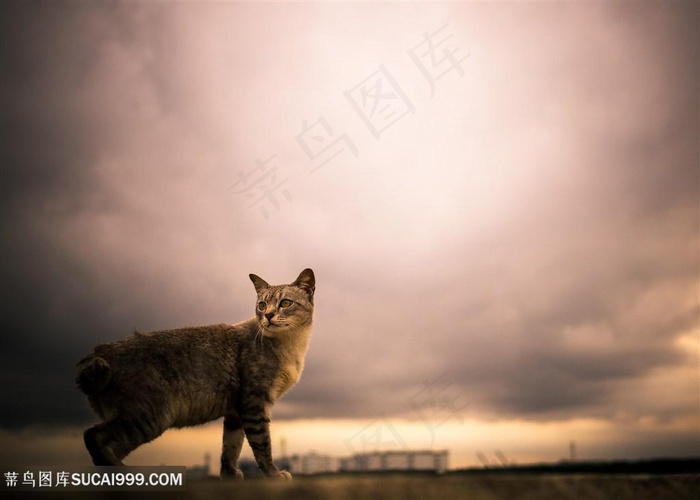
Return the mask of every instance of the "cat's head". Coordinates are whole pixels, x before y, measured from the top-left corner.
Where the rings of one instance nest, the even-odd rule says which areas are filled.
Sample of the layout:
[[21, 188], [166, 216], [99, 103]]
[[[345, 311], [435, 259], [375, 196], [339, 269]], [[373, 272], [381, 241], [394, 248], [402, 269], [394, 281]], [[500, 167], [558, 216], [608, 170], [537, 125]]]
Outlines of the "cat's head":
[[315, 288], [315, 277], [312, 269], [305, 269], [292, 284], [271, 286], [266, 281], [254, 274], [250, 274], [250, 278], [254, 285], [257, 293], [256, 315], [263, 334], [270, 336], [292, 332], [311, 323], [313, 312], [313, 299]]

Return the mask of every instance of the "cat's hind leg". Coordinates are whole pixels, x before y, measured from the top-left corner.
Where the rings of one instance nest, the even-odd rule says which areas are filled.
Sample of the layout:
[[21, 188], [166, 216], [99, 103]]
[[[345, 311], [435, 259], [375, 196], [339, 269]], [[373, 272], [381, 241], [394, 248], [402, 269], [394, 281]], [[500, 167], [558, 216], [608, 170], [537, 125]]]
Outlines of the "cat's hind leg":
[[223, 444], [221, 458], [221, 478], [228, 479], [242, 480], [244, 477], [242, 472], [237, 468], [237, 464], [243, 444], [244, 438], [244, 432], [240, 418], [237, 413], [230, 413], [224, 417]]
[[163, 431], [155, 428], [144, 419], [138, 419], [134, 418], [128, 419], [117, 417], [110, 420], [96, 425], [85, 431], [84, 436], [85, 445], [92, 458], [94, 465], [98, 466], [111, 465], [123, 465], [122, 459], [139, 446], [158, 437]]

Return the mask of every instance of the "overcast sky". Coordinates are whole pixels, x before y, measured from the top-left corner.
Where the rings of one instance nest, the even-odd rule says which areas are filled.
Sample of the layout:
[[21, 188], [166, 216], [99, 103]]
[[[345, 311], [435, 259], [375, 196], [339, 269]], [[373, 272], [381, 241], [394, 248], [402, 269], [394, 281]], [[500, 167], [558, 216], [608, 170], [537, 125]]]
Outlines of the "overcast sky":
[[[209, 4], [21, 2], [0, 6], [1, 134], [0, 230], [3, 238], [0, 356], [0, 434], [16, 437], [28, 429], [74, 430], [96, 421], [73, 383], [75, 362], [98, 343], [115, 340], [131, 332], [243, 320], [253, 315], [254, 290], [246, 275], [252, 271], [272, 283], [291, 282], [304, 267], [313, 267], [317, 278], [315, 331], [302, 382], [275, 407], [277, 421], [320, 419], [317, 429], [387, 419], [397, 428], [427, 416], [431, 423], [464, 419], [498, 434], [498, 422], [576, 427], [596, 440], [595, 425], [619, 426], [627, 443], [617, 453], [660, 456], [697, 454], [700, 417], [698, 347], [699, 238], [698, 203], [698, 5], [691, 2], [470, 4]], [[426, 386], [440, 397], [426, 399]]]

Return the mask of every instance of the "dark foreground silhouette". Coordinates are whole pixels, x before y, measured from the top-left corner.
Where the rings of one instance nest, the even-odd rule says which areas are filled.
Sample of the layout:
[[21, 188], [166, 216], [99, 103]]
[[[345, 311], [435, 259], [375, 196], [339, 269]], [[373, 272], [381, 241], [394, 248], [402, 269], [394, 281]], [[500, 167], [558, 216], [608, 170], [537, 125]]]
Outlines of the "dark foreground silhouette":
[[[471, 500], [518, 499], [568, 500], [572, 499], [657, 500], [695, 500], [700, 489], [700, 474], [660, 474], [656, 475], [634, 474], [527, 474], [473, 474], [453, 473], [442, 475], [397, 473], [387, 474], [334, 475], [310, 477], [297, 477], [291, 482], [253, 480], [237, 483], [221, 481], [217, 479], [188, 481], [186, 491], [169, 493], [103, 493], [49, 493], [51, 499], [151, 498], [228, 500], [234, 498], [238, 500], [297, 499], [313, 500], [318, 499], [349, 500], [354, 499], [438, 499], [442, 500], [466, 498]], [[30, 498], [27, 494], [16, 493], [6, 498]]]

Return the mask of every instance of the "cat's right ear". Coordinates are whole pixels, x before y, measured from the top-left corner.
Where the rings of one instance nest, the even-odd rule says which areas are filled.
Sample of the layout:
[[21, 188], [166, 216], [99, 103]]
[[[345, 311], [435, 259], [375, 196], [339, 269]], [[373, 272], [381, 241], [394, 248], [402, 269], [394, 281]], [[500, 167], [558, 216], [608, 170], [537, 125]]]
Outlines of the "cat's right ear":
[[293, 286], [297, 286], [307, 291], [310, 297], [313, 297], [315, 290], [315, 275], [311, 269], [308, 268], [301, 272], [301, 273], [298, 277], [292, 284]]
[[254, 274], [250, 274], [249, 276], [255, 287], [257, 293], [259, 293], [263, 290], [269, 288], [270, 285], [264, 280], [258, 276]]

